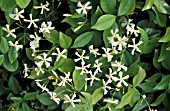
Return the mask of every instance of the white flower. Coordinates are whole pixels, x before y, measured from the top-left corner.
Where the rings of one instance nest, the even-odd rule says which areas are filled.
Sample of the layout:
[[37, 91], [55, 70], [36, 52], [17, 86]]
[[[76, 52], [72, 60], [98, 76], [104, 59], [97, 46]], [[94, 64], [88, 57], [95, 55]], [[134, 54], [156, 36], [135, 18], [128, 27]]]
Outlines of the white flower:
[[82, 66], [81, 67], [75, 66], [76, 71], [77, 70], [81, 70], [81, 71], [80, 75], [84, 75], [82, 74], [90, 72], [86, 69], [90, 67], [90, 64], [89, 64], [85, 66], [85, 62], [84, 61], [82, 62], [81, 63]]
[[60, 98], [57, 98], [57, 94], [55, 92], [51, 92], [47, 91], [47, 92], [50, 96], [50, 99], [54, 100], [58, 105], [60, 102]]
[[108, 77], [108, 82], [111, 83], [112, 81], [113, 79], [114, 81], [115, 76], [112, 76], [117, 74], [117, 73], [115, 70], [114, 73], [110, 67], [109, 69], [109, 74], [106, 74], [107, 79]]
[[16, 48], [16, 51], [18, 51], [18, 50], [23, 48], [23, 45], [17, 45], [19, 44], [17, 40], [15, 43], [16, 44], [12, 43], [12, 41], [10, 41], [8, 42], [10, 46], [12, 46]]
[[71, 99], [68, 95], [68, 94], [63, 95], [65, 96], [65, 100], [64, 103], [71, 103], [72, 106], [75, 107], [75, 104], [73, 103], [77, 102], [81, 102], [81, 100], [79, 99], [74, 100], [74, 99], [76, 96], [75, 92], [72, 97]]
[[91, 87], [93, 84], [94, 80], [96, 80], [100, 81], [100, 79], [96, 77], [95, 77], [97, 73], [95, 71], [93, 75], [91, 70], [89, 71], [90, 77], [91, 78], [87, 78], [85, 79], [86, 81], [91, 80], [90, 85]]
[[90, 4], [89, 0], [86, 4], [85, 2], [85, 5], [82, 5], [80, 1], [79, 1], [77, 5], [77, 7], [81, 7], [78, 9], [76, 9], [76, 10], [79, 15], [82, 11], [84, 13], [82, 14], [87, 14], [87, 11], [85, 10], [89, 10], [92, 9], [92, 6], [89, 6]]
[[24, 18], [24, 16], [22, 14], [24, 13], [24, 9], [19, 12], [18, 13], [18, 8], [15, 8], [14, 10], [14, 14], [9, 14], [10, 17], [15, 20], [20, 20], [20, 18]]
[[128, 38], [124, 36], [123, 37], [122, 39], [119, 35], [117, 38], [118, 40], [114, 43], [116, 47], [117, 46], [118, 46], [118, 50], [121, 51], [124, 49], [121, 47], [126, 47], [127, 43], [126, 43], [128, 40]]
[[96, 48], [95, 50], [93, 47], [93, 45], [90, 45], [89, 48], [90, 53], [94, 54], [96, 58], [97, 55], [101, 55], [101, 54], [97, 52], [100, 50]]
[[40, 6], [34, 6], [34, 9], [41, 9], [41, 13], [39, 14], [43, 14], [43, 12], [44, 10], [49, 11], [51, 9], [47, 8], [49, 5], [49, 4], [46, 0], [46, 4], [44, 6], [41, 2]]
[[114, 33], [113, 29], [110, 30], [112, 31], [110, 31], [112, 35], [110, 36], [112, 37], [107, 37], [107, 39], [108, 39], [110, 44], [113, 46], [115, 46], [115, 38], [119, 37], [119, 33], [118, 35], [119, 30], [116, 28]]
[[8, 33], [6, 36], [7, 37], [11, 36], [10, 35], [14, 37], [15, 39], [16, 37], [15, 33], [14, 35], [15, 29], [11, 29], [11, 31], [8, 24], [6, 24], [6, 28], [2, 27], [2, 29]]
[[77, 52], [74, 54], [76, 55], [80, 58], [74, 59], [75, 62], [79, 62], [77, 61], [81, 60], [81, 62], [84, 62], [84, 59], [89, 59], [89, 57], [88, 56], [84, 56], [84, 55], [86, 51], [87, 50], [83, 50], [82, 54], [81, 55]]
[[115, 82], [119, 81], [117, 85], [115, 86], [120, 87], [122, 86], [122, 82], [125, 86], [129, 86], [128, 85], [124, 80], [129, 78], [129, 75], [124, 76], [126, 77], [122, 77], [123, 75], [123, 73], [121, 72], [119, 72], [119, 76], [120, 78], [115, 77], [114, 80]]
[[115, 46], [112, 46], [111, 50], [112, 48], [112, 53], [114, 54], [118, 54], [118, 51]]
[[145, 100], [146, 96], [147, 95], [142, 95], [142, 99], [143, 97]]
[[43, 53], [43, 57], [42, 57], [38, 55], [37, 58], [37, 59], [42, 60], [38, 62], [39, 66], [40, 66], [44, 65], [42, 64], [45, 63], [47, 69], [50, 65], [49, 61], [50, 63], [52, 60], [52, 58], [50, 57], [47, 58], [47, 54], [45, 53]]
[[101, 69], [102, 63], [99, 63], [99, 59], [95, 60], [95, 63], [93, 67], [98, 69], [95, 70], [95, 73], [101, 72], [100, 73], [103, 71]]
[[110, 48], [106, 48], [102, 47], [103, 51], [104, 49], [105, 54], [102, 54], [103, 57], [107, 57], [108, 62], [110, 62], [111, 61], [113, 56], [110, 51], [112, 50]]
[[58, 53], [53, 52], [52, 55], [57, 55], [57, 57], [56, 61], [57, 61], [61, 58], [59, 57], [67, 58], [67, 56], [63, 54], [68, 51], [65, 49], [64, 49], [61, 53], [59, 48], [56, 48], [57, 52]]
[[63, 14], [63, 16], [70, 17], [73, 15], [71, 14]]
[[132, 41], [133, 41], [133, 45], [130, 45], [129, 43], [128, 47], [132, 47], [133, 49], [131, 53], [133, 56], [134, 54], [135, 49], [136, 51], [141, 52], [141, 50], [137, 47], [143, 43], [142, 41], [138, 41], [140, 42], [136, 44], [135, 42], [135, 38], [133, 38]]
[[59, 86], [65, 86], [65, 84], [72, 81], [73, 80], [69, 78], [70, 76], [70, 72], [66, 73], [64, 73], [65, 75], [65, 77], [61, 76], [60, 77], [62, 81], [57, 85]]
[[41, 64], [37, 64], [39, 63], [35, 61], [35, 63], [37, 66], [35, 69], [37, 77], [41, 72], [42, 74], [46, 71], [43, 71], [42, 66]]
[[35, 80], [38, 87], [40, 87], [42, 90], [42, 92], [45, 91], [49, 92], [49, 90], [46, 86], [48, 85], [44, 84], [42, 85], [38, 82], [41, 80]]
[[35, 50], [35, 49], [39, 47], [39, 42], [41, 38], [42, 37], [39, 37], [36, 33], [35, 31], [35, 37], [34, 35], [30, 35], [30, 38], [33, 38], [34, 40], [30, 42], [31, 49]]
[[24, 74], [24, 78], [26, 78], [28, 76], [28, 72], [30, 72], [29, 67], [28, 69], [27, 64], [24, 64], [24, 72], [23, 70]]
[[105, 82], [103, 78], [102, 80], [103, 84], [102, 89], [104, 89], [104, 95], [108, 93], [107, 89], [111, 89], [111, 87], [109, 85], [108, 87], [109, 81]]
[[33, 24], [35, 28], [38, 28], [38, 26], [34, 23], [40, 20], [38, 19], [32, 19], [32, 14], [29, 14], [30, 20], [24, 19], [25, 22], [30, 22], [30, 23], [27, 28], [30, 28], [32, 24]]
[[118, 99], [108, 98], [109, 99], [104, 99], [103, 102], [111, 103], [116, 104], [118, 104], [119, 100]]
[[135, 28], [134, 30], [135, 24], [130, 24], [132, 25], [127, 25], [126, 30], [127, 28], [127, 35], [130, 35], [128, 34], [132, 35], [134, 32], [136, 38], [138, 35], [139, 32], [140, 34], [139, 30], [135, 30]]
[[126, 71], [127, 71], [127, 67], [123, 65], [125, 64], [122, 64], [122, 62], [118, 62], [116, 59], [115, 63], [112, 63], [111, 66], [113, 67], [117, 67], [117, 70], [118, 72], [122, 69]]
[[134, 23], [130, 23], [134, 20], [132, 19], [128, 19], [128, 22], [127, 19], [125, 19], [125, 21], [120, 25], [123, 27], [127, 26], [125, 27], [132, 25], [134, 25]]
[[56, 27], [50, 27], [52, 26], [52, 22], [50, 21], [51, 22], [47, 22], [47, 25], [44, 21], [41, 25], [41, 27], [39, 31], [40, 32], [45, 32], [50, 33], [50, 30], [54, 29]]

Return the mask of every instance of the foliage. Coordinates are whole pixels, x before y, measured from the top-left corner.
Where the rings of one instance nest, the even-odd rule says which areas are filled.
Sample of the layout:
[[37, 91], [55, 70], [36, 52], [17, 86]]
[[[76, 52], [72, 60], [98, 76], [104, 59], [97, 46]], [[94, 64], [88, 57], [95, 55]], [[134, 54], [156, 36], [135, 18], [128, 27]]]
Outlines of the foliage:
[[141, 110], [156, 111], [170, 111], [170, 73], [170, 15], [170, 4], [168, 0], [89, 0], [0, 0], [0, 90], [0, 110], [5, 111], [9, 111], [14, 110], [18, 111], [51, 110], [59, 111], [63, 110], [68, 111], [128, 111], [137, 111]]

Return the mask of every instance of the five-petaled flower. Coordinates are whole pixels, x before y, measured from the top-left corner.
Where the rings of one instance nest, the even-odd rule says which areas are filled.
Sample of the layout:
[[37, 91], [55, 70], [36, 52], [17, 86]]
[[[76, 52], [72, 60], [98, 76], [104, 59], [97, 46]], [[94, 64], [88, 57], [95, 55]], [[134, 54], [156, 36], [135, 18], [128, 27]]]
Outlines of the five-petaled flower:
[[137, 50], [135, 51], [141, 52], [141, 50], [137, 47], [143, 43], [142, 41], [139, 41], [136, 45], [135, 40], [137, 38], [133, 38], [132, 41], [133, 41], [133, 45], [128, 44], [128, 47], [132, 47], [133, 48], [131, 54], [134, 55], [134, 51]]
[[68, 94], [63, 95], [65, 96], [65, 100], [64, 103], [71, 103], [72, 106], [75, 107], [75, 104], [73, 103], [77, 102], [81, 102], [81, 100], [79, 99], [74, 100], [74, 99], [76, 96], [75, 92], [72, 97], [71, 99], [68, 95]]
[[15, 39], [16, 37], [15, 33], [14, 35], [15, 29], [11, 29], [11, 31], [8, 24], [6, 24], [6, 28], [3, 27], [2, 29], [7, 32], [6, 38], [7, 37], [11, 36], [10, 35], [14, 37]]
[[34, 35], [30, 35], [30, 38], [33, 38], [34, 40], [30, 42], [30, 48], [34, 50], [39, 47], [39, 42], [41, 39], [42, 38], [38, 36], [36, 32], [35, 33], [35, 37]]
[[20, 20], [20, 18], [24, 18], [24, 16], [22, 14], [24, 13], [24, 9], [18, 12], [18, 8], [15, 8], [14, 10], [14, 14], [9, 14], [10, 17], [15, 20]]
[[51, 9], [47, 8], [49, 5], [49, 4], [46, 0], [46, 4], [44, 6], [41, 2], [40, 6], [34, 6], [34, 9], [41, 9], [41, 13], [39, 14], [43, 14], [44, 10], [49, 11]]
[[122, 69], [126, 71], [127, 71], [127, 67], [125, 66], [124, 65], [122, 62], [116, 60], [114, 64], [113, 62], [111, 65], [113, 67], [117, 67], [117, 71], [120, 71]]
[[86, 51], [87, 50], [83, 50], [81, 55], [77, 52], [74, 54], [76, 55], [80, 58], [74, 59], [75, 62], [79, 62], [77, 61], [81, 60], [81, 62], [84, 62], [84, 59], [89, 59], [89, 57], [88, 56], [84, 56], [84, 55]]
[[122, 86], [122, 82], [125, 86], [128, 86], [127, 82], [124, 82], [126, 81], [124, 80], [129, 78], [129, 75], [127, 75], [123, 77], [123, 72], [121, 70], [119, 73], [119, 77], [121, 78], [114, 77], [114, 81], [116, 82], [119, 81], [117, 85], [115, 86], [120, 87]]
[[111, 49], [112, 48], [106, 48], [102, 47], [103, 51], [104, 49], [105, 54], [102, 54], [103, 57], [107, 57], [108, 62], [110, 62], [111, 61], [113, 56], [111, 52], [110, 53]]
[[45, 53], [43, 53], [43, 57], [39, 55], [36, 57], [36, 58], [40, 60], [38, 63], [40, 67], [41, 65], [42, 67], [43, 63], [45, 63], [47, 69], [50, 65], [51, 60], [52, 62], [52, 58], [50, 57], [47, 58], [47, 54]]
[[29, 14], [30, 20], [24, 19], [25, 22], [30, 22], [30, 23], [27, 28], [30, 28], [32, 24], [33, 24], [35, 28], [38, 28], [38, 26], [34, 23], [39, 21], [39, 19], [32, 19], [32, 14]]
[[41, 27], [39, 31], [40, 32], [45, 32], [50, 33], [50, 30], [54, 29], [56, 27], [50, 27], [52, 26], [52, 22], [50, 21], [51, 22], [47, 22], [47, 25], [44, 21], [41, 25]]
[[18, 50], [23, 48], [23, 45], [17, 45], [20, 43], [17, 41], [16, 40], [15, 44], [11, 41], [7, 42], [10, 44], [8, 45], [15, 47], [16, 51], [18, 51]]
[[61, 53], [60, 50], [61, 49], [57, 48], [56, 47], [57, 53], [53, 52], [52, 55], [57, 55], [57, 57], [56, 61], [57, 61], [61, 58], [59, 57], [67, 58], [67, 56], [63, 54], [67, 52], [67, 50], [65, 48]]
[[85, 5], [81, 5], [83, 4], [79, 1], [77, 4], [77, 7], [81, 7], [77, 9], [76, 10], [79, 15], [82, 11], [84, 13], [82, 14], [87, 14], [87, 10], [93, 9], [92, 8], [92, 6], [89, 6], [90, 4], [89, 0], [86, 4], [85, 2]]
[[90, 77], [85, 79], [86, 81], [91, 80], [90, 85], [91, 87], [93, 84], [94, 80], [100, 81], [100, 79], [96, 77], [96, 73], [97, 74], [95, 71], [93, 75], [91, 70], [89, 71]]
[[67, 83], [72, 81], [73, 80], [69, 78], [70, 76], [70, 72], [66, 73], [64, 73], [65, 75], [65, 77], [61, 76], [60, 75], [61, 81], [58, 85], [59, 86], [65, 86], [66, 84]]

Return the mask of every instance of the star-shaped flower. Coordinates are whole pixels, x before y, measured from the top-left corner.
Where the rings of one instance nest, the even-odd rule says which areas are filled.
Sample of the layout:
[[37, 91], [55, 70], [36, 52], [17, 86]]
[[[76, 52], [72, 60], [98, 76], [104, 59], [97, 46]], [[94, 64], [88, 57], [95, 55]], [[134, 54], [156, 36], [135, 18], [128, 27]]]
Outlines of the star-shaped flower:
[[40, 20], [38, 19], [32, 19], [32, 14], [29, 14], [30, 20], [24, 19], [25, 22], [30, 22], [30, 23], [27, 28], [30, 28], [32, 24], [33, 24], [35, 28], [38, 28], [38, 26], [34, 23]]
[[85, 79], [86, 81], [91, 80], [90, 85], [91, 87], [93, 84], [94, 80], [100, 81], [100, 79], [96, 77], [96, 73], [97, 74], [95, 71], [93, 75], [91, 70], [89, 71], [90, 77], [91, 78], [87, 78]]
[[8, 33], [6, 36], [7, 37], [11, 36], [10, 35], [14, 37], [15, 39], [16, 37], [15, 33], [14, 35], [15, 29], [11, 29], [11, 31], [8, 24], [6, 24], [6, 28], [2, 27], [2, 29]]
[[67, 50], [65, 48], [61, 53], [60, 50], [61, 49], [57, 48], [56, 47], [57, 53], [53, 52], [52, 55], [57, 55], [57, 57], [56, 61], [57, 61], [61, 58], [59, 57], [67, 58], [67, 56], [63, 54], [67, 52]]
[[49, 11], [51, 9], [47, 8], [49, 5], [49, 4], [46, 0], [46, 4], [44, 6], [41, 2], [40, 6], [34, 6], [34, 9], [41, 9], [41, 13], [39, 14], [43, 14], [44, 10]]
[[119, 75], [120, 78], [115, 77], [114, 80], [115, 82], [119, 81], [117, 85], [115, 86], [120, 87], [122, 86], [122, 82], [125, 86], [128, 86], [127, 82], [124, 82], [126, 81], [124, 80], [129, 78], [129, 75], [127, 75], [123, 77], [123, 72], [121, 71], [120, 70]]
[[23, 48], [23, 45], [18, 45], [19, 43], [17, 40], [14, 45], [14, 43], [11, 42], [13, 41], [10, 41], [8, 42], [10, 46], [12, 46], [16, 48], [16, 51], [18, 51], [18, 50]]
[[114, 64], [113, 62], [111, 65], [113, 67], [117, 67], [117, 72], [118, 72], [122, 69], [126, 71], [127, 71], [127, 67], [125, 66], [123, 65], [125, 64], [121, 64], [123, 63], [116, 60]]
[[129, 43], [128, 47], [132, 47], [133, 49], [131, 53], [133, 56], [134, 54], [135, 51], [141, 52], [141, 50], [137, 47], [143, 43], [142, 41], [139, 41], [136, 45], [135, 40], [137, 38], [133, 38], [132, 41], [133, 41], [133, 45], [130, 45]]
[[70, 76], [70, 72], [66, 73], [64, 73], [65, 75], [65, 77], [61, 76], [60, 77], [62, 81], [57, 85], [59, 86], [65, 86], [65, 84], [72, 81], [73, 80], [69, 78]]
[[35, 37], [34, 35], [30, 35], [30, 38], [33, 38], [34, 40], [30, 42], [30, 48], [34, 50], [39, 47], [39, 42], [41, 39], [42, 38], [38, 36], [36, 32], [35, 33]]
[[50, 21], [51, 22], [47, 22], [47, 25], [44, 21], [41, 25], [41, 27], [39, 31], [40, 32], [45, 32], [50, 33], [50, 30], [54, 29], [56, 27], [50, 27], [52, 26], [52, 22]]
[[81, 102], [81, 100], [79, 99], [74, 100], [74, 99], [76, 96], [75, 92], [72, 97], [71, 99], [68, 95], [68, 94], [63, 95], [65, 96], [65, 100], [64, 103], [71, 103], [72, 106], [75, 107], [75, 104], [73, 103], [77, 102]]
[[77, 5], [77, 7], [81, 7], [77, 9], [76, 10], [79, 15], [82, 11], [84, 13], [82, 14], [87, 14], [87, 10], [93, 9], [92, 8], [92, 6], [89, 6], [90, 4], [89, 0], [86, 4], [85, 2], [85, 5], [81, 5], [83, 4], [79, 1]]
[[14, 14], [10, 14], [9, 16], [13, 19], [16, 20], [20, 20], [20, 18], [24, 18], [24, 16], [22, 14], [24, 13], [24, 9], [18, 12], [18, 8], [15, 8], [14, 10]]
[[37, 59], [41, 60], [38, 62], [39, 66], [40, 66], [44, 65], [42, 64], [45, 63], [47, 69], [50, 65], [51, 60], [52, 62], [52, 58], [50, 57], [47, 58], [47, 54], [45, 53], [43, 53], [43, 57], [39, 55], [38, 54]]

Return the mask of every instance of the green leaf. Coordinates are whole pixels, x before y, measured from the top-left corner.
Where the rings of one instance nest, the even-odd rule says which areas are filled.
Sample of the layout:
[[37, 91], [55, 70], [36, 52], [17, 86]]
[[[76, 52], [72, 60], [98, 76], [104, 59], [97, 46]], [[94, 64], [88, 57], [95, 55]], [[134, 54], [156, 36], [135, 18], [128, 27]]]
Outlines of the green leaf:
[[10, 11], [16, 7], [17, 5], [15, 1], [16, 0], [2, 0], [0, 1], [1, 7], [2, 10], [8, 12], [6, 11]]
[[16, 59], [17, 61], [18, 56], [18, 52], [15, 47], [10, 47], [9, 52], [8, 50], [8, 55], [10, 62], [11, 63], [13, 63]]
[[88, 111], [86, 110], [85, 110], [85, 106], [83, 105], [75, 104], [75, 107], [72, 107], [71, 105], [64, 111]]
[[161, 62], [165, 60], [169, 57], [170, 53], [170, 51], [166, 50], [166, 49], [168, 46], [168, 44], [162, 44], [161, 49], [160, 55], [158, 59], [158, 62]]
[[140, 66], [138, 73], [137, 74], [133, 79], [133, 84], [134, 86], [138, 86], [144, 79], [146, 77], [146, 73], [144, 69], [141, 67]]
[[95, 90], [92, 95], [92, 105], [96, 104], [103, 96], [103, 90], [100, 88], [99, 88]]
[[160, 12], [166, 14], [170, 14], [170, 6], [164, 1], [166, 0], [155, 0], [154, 3], [154, 4], [158, 10]]
[[146, 0], [145, 4], [142, 10], [143, 11], [150, 9], [154, 3], [155, 0]]
[[150, 105], [153, 106], [159, 106], [157, 105], [161, 104], [161, 102], [163, 102], [166, 96], [166, 93], [163, 93], [160, 95], [159, 96], [155, 102]]
[[19, 103], [23, 102], [23, 99], [20, 97], [10, 97], [12, 101], [13, 100], [15, 103]]
[[166, 32], [164, 36], [158, 41], [161, 42], [169, 42], [170, 40], [170, 36], [169, 38], [170, 34], [170, 28], [169, 26], [166, 30]]
[[48, 41], [54, 44], [58, 44], [59, 42], [59, 32], [56, 30], [51, 30], [50, 33], [44, 32], [43, 35]]
[[31, 0], [15, 0], [17, 4], [18, 4], [20, 8], [26, 8], [29, 4]]
[[116, 19], [116, 16], [109, 14], [105, 14], [107, 15], [102, 15], [98, 20], [95, 25], [92, 26], [92, 29], [95, 29], [100, 31], [103, 30], [107, 29], [113, 25]]
[[16, 60], [11, 64], [9, 60], [8, 55], [5, 55], [4, 57], [3, 66], [9, 71], [13, 72], [17, 70], [18, 68], [18, 61]]
[[93, 32], [88, 32], [84, 33], [77, 37], [75, 41], [74, 42], [74, 43], [71, 48], [76, 48], [83, 47], [89, 43], [93, 36]]
[[93, 111], [92, 101], [92, 97], [90, 93], [85, 92], [81, 92], [81, 93], [85, 98], [87, 102], [85, 104], [86, 108], [87, 106], [88, 111]]
[[1, 37], [0, 40], [0, 51], [5, 54], [6, 53], [8, 52], [9, 48], [9, 46], [7, 40], [3, 37]]
[[133, 6], [135, 2], [135, 0], [121, 0], [120, 3], [120, 5], [118, 11], [118, 16], [124, 15], [128, 13], [131, 9]]
[[25, 100], [31, 100], [35, 99], [38, 94], [38, 92], [29, 92], [25, 94], [23, 98]]
[[148, 39], [149, 39], [147, 34], [146, 31], [145, 32], [142, 28], [138, 27], [138, 31], [139, 30], [141, 34], [140, 41], [144, 42], [138, 47], [141, 49], [142, 53], [143, 52], [145, 51], [146, 47], [148, 44]]
[[4, 55], [0, 55], [0, 66], [2, 64], [4, 59]]
[[155, 51], [153, 59], [153, 63], [154, 67], [157, 67], [155, 68], [160, 69], [161, 68], [161, 64], [158, 62], [159, 54], [159, 50], [157, 49], [155, 49]]
[[116, 0], [100, 0], [100, 4], [102, 9], [105, 13], [112, 14], [115, 12], [116, 6]]
[[131, 90], [129, 91], [125, 94], [123, 96], [120, 103], [119, 104], [116, 108], [117, 109], [123, 108], [125, 105], [129, 104], [129, 103], [131, 100], [132, 99], [134, 90]]
[[50, 100], [50, 95], [48, 93], [44, 93], [40, 95], [37, 95], [37, 99], [44, 105], [50, 105], [55, 103], [51, 98]]
[[156, 91], [152, 89], [158, 84], [156, 82], [152, 81], [148, 81], [146, 82], [145, 82], [139, 85], [140, 88], [146, 93], [152, 93]]
[[59, 39], [59, 43], [62, 48], [67, 49], [69, 48], [72, 42], [72, 38], [66, 35], [61, 32], [60, 31]]
[[74, 70], [73, 75], [74, 86], [77, 91], [81, 91], [81, 90], [84, 86], [86, 81], [85, 80], [87, 76], [86, 74], [80, 75], [80, 72], [82, 71], [78, 70]]
[[72, 72], [74, 69], [75, 63], [73, 59], [69, 58], [67, 58], [67, 60], [66, 58], [64, 62], [59, 68], [58, 66], [58, 70], [60, 70], [62, 72]]
[[11, 75], [8, 82], [8, 86], [13, 93], [15, 94], [19, 94], [22, 90], [22, 89], [19, 84], [16, 78], [12, 76]]
[[91, 20], [91, 25], [94, 25], [96, 23], [100, 16], [104, 15], [103, 14], [99, 6], [98, 6], [94, 14], [92, 15]]
[[156, 86], [155, 88], [154, 86], [154, 90], [162, 90], [168, 88], [170, 77], [170, 75], [166, 75], [166, 76], [162, 78], [162, 79]]
[[161, 13], [156, 9], [158, 8], [153, 7], [152, 8], [154, 11], [156, 15], [156, 21], [160, 27], [166, 27], [167, 20], [167, 16], [165, 14]]
[[23, 111], [32, 111], [28, 105], [24, 102], [23, 101], [22, 106]]
[[30, 48], [26, 48], [26, 55], [30, 60], [34, 61], [34, 57], [32, 56], [33, 50]]
[[17, 33], [17, 38], [19, 38], [21, 44], [26, 45], [28, 42], [30, 38], [29, 35], [29, 33], [19, 33], [18, 35]]

